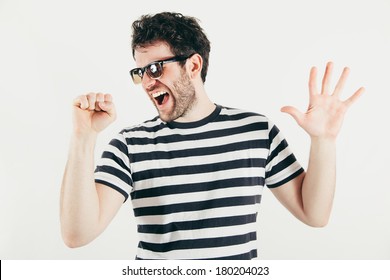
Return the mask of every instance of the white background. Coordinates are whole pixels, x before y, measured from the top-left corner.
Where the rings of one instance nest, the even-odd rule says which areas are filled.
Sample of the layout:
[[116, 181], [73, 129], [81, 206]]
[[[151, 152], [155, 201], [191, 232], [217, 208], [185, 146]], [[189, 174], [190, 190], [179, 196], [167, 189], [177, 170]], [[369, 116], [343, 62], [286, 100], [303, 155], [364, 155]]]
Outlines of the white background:
[[131, 23], [143, 14], [164, 11], [176, 11], [199, 18], [212, 44], [209, 73], [207, 78], [206, 89], [211, 99], [218, 104], [245, 109], [265, 114], [280, 127], [302, 166], [308, 166], [309, 138], [289, 115], [283, 114], [278, 110], [285, 105], [294, 105], [302, 110], [306, 109], [308, 96], [307, 83], [310, 66], [318, 66], [321, 77], [326, 63], [331, 60], [335, 62], [334, 84], [345, 65], [351, 67], [351, 73], [342, 98], [348, 97], [361, 86], [365, 86], [366, 92], [347, 114], [338, 142], [337, 190], [331, 219], [327, 227], [318, 229], [308, 227], [297, 220], [276, 201], [269, 190], [265, 190], [259, 215], [259, 254], [261, 259], [390, 259], [390, 185], [388, 180], [390, 151], [388, 147], [389, 127], [388, 107], [390, 90], [390, 2], [386, 0], [355, 1], [312, 1], [306, 0], [286, 1], [194, 1], [98, 1], [0, 0], [0, 259], [133, 259], [136, 251], [137, 237], [130, 201], [125, 204], [107, 230], [91, 244], [79, 249], [69, 249], [62, 242], [59, 223], [59, 196], [62, 177], [66, 161], [72, 122], [71, 117], [71, 101], [78, 95], [92, 91], [111, 93], [117, 105], [118, 120], [100, 135], [96, 151], [97, 158], [106, 143], [123, 127], [139, 123], [156, 115], [155, 110], [141, 88], [133, 85], [127, 71], [135, 66], [131, 55], [130, 38]]

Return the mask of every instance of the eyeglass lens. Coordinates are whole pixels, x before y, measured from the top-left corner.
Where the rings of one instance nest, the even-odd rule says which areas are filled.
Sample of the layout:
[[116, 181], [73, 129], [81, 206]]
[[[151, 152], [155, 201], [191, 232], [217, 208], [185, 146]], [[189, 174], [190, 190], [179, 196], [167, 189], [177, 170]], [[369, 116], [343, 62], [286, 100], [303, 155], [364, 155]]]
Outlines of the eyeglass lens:
[[152, 78], [156, 79], [160, 77], [161, 77], [162, 73], [162, 63], [152, 63], [154, 64], [150, 64], [146, 69], [147, 74]]
[[145, 71], [148, 75], [148, 76], [154, 79], [157, 79], [161, 77], [163, 68], [161, 62], [156, 62], [149, 65], [147, 65], [143, 70], [142, 68], [134, 69], [131, 73], [131, 75], [135, 84], [138, 84], [142, 82], [142, 79]]

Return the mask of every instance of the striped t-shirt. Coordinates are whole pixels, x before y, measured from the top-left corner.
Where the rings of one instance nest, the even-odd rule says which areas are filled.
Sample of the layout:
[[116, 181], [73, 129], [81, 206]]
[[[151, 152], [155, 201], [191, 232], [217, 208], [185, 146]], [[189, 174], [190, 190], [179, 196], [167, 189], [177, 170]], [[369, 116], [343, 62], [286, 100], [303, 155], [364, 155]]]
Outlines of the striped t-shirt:
[[138, 125], [123, 130], [110, 142], [98, 163], [95, 173], [95, 181], [113, 188], [121, 193], [126, 198], [131, 197], [140, 239], [136, 259], [251, 259], [257, 257], [257, 247], [256, 220], [264, 185], [270, 188], [277, 187], [299, 175], [303, 170], [290, 150], [286, 141], [277, 128], [265, 116], [240, 110], [216, 106], [214, 112], [202, 120], [190, 123], [164, 122], [158, 117]]

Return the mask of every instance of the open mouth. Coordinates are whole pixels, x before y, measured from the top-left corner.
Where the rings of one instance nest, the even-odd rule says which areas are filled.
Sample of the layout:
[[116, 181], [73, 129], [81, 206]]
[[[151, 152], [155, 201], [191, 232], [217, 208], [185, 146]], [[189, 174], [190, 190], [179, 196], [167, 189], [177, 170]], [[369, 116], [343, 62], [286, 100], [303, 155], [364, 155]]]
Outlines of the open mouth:
[[158, 105], [162, 105], [163, 104], [167, 101], [169, 94], [166, 92], [157, 92], [151, 95], [153, 96], [153, 97], [156, 101]]

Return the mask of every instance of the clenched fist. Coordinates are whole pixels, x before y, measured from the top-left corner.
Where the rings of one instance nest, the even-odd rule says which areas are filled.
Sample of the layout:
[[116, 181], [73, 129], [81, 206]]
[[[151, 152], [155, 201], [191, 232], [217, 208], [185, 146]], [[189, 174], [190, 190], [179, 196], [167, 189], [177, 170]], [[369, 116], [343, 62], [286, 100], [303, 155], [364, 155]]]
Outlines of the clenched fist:
[[110, 94], [96, 93], [88, 93], [90, 94], [82, 95], [78, 96], [73, 102], [73, 120], [74, 132], [77, 134], [81, 134], [98, 133], [104, 129], [112, 123], [116, 118], [116, 112], [115, 107], [112, 101], [112, 97]]

